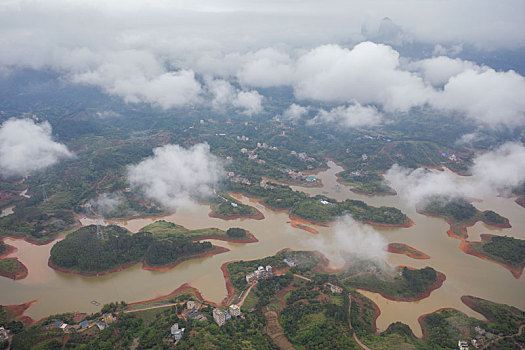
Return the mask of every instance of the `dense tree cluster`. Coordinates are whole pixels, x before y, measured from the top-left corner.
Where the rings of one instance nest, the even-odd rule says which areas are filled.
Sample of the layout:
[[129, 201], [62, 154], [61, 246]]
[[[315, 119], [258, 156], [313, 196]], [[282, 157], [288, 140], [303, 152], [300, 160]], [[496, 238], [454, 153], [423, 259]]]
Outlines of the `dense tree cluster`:
[[226, 232], [228, 236], [235, 238], [241, 238], [246, 237], [247, 232], [245, 229], [239, 228], [229, 228]]
[[141, 232], [131, 235], [126, 230], [114, 225], [101, 228], [98, 234], [96, 226], [91, 225], [80, 229], [70, 234], [63, 240], [54, 245], [51, 251], [51, 263], [62, 268], [76, 270], [84, 272], [100, 272], [109, 270], [113, 268], [144, 260], [147, 265], [157, 266], [170, 264], [191, 255], [203, 252], [212, 248], [211, 243], [207, 242], [198, 243], [180, 235], [169, 235], [158, 239], [148, 232]]
[[479, 211], [470, 203], [463, 199], [459, 198], [450, 199], [439, 197], [435, 197], [437, 198], [433, 198], [431, 202], [427, 204], [424, 210], [431, 214], [446, 216], [450, 217], [459, 222], [466, 221], [472, 219]]
[[500, 224], [504, 224], [507, 223], [507, 219], [502, 216], [491, 210], [488, 210], [483, 212], [486, 221], [490, 223]]
[[494, 236], [490, 238], [490, 242], [483, 244], [482, 249], [487, 253], [491, 255], [495, 256], [512, 265], [519, 265], [525, 263], [525, 240], [517, 239], [512, 237], [504, 236]]
[[379, 277], [375, 274], [365, 274], [348, 279], [343, 283], [350, 287], [362, 287], [379, 292], [383, 293], [395, 298], [409, 298], [416, 297], [427, 291], [431, 285], [437, 281], [438, 277], [437, 273], [432, 267], [426, 267], [422, 269], [409, 269], [405, 267], [398, 273], [392, 273], [385, 276]]

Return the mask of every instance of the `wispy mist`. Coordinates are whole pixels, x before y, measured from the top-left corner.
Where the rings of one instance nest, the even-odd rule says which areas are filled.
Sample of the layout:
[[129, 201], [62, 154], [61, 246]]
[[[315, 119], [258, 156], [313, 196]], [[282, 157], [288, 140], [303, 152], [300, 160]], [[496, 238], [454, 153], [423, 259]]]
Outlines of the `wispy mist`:
[[386, 262], [387, 254], [385, 248], [388, 243], [386, 239], [377, 231], [371, 226], [362, 224], [356, 221], [350, 216], [339, 217], [332, 229], [332, 234], [326, 237], [322, 236], [316, 236], [307, 240], [306, 244], [310, 249], [317, 250], [324, 254], [330, 261], [333, 266], [342, 267], [347, 260], [356, 259], [371, 260], [378, 263]]
[[89, 201], [88, 202], [91, 206], [93, 208], [94, 212], [104, 217], [111, 216], [111, 214], [121, 206], [123, 202], [122, 198], [115, 194], [110, 194], [104, 193], [96, 198]]
[[525, 147], [519, 143], [508, 142], [493, 150], [474, 158], [474, 164], [470, 170], [472, 175], [468, 177], [460, 177], [448, 171], [444, 172], [431, 171], [421, 168], [413, 170], [394, 165], [385, 175], [386, 179], [398, 193], [400, 197], [413, 205], [420, 203], [430, 197], [437, 195], [451, 198], [456, 197], [481, 198], [488, 195], [507, 194], [514, 188], [521, 185], [525, 180]]

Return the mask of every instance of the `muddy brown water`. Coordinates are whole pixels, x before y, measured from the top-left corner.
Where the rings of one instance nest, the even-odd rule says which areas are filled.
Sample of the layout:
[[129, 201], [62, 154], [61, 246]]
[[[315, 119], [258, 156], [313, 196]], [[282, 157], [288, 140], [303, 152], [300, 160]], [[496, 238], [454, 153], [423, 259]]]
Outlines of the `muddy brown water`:
[[[327, 252], [338, 251], [340, 247], [329, 249], [333, 236], [332, 228], [314, 226], [319, 232], [318, 236], [290, 226], [288, 214], [267, 209], [252, 199], [240, 197], [242, 202], [256, 206], [265, 216], [264, 220], [239, 219], [228, 221], [209, 217], [210, 206], [197, 204], [190, 208], [185, 208], [162, 218], [191, 229], [214, 227], [225, 229], [232, 227], [241, 227], [250, 230], [259, 239], [259, 243], [241, 244], [212, 240], [214, 244], [229, 248], [229, 252], [209, 257], [184, 262], [169, 271], [161, 272], [146, 271], [138, 264], [126, 270], [108, 275], [89, 277], [58, 272], [47, 266], [50, 249], [57, 241], [41, 246], [33, 245], [22, 240], [5, 239], [6, 243], [19, 249], [10, 256], [17, 257], [28, 267], [29, 275], [24, 280], [15, 281], [0, 277], [0, 305], [19, 304], [35, 299], [39, 300], [27, 310], [26, 314], [36, 319], [52, 314], [70, 311], [97, 312], [100, 308], [99, 304], [123, 300], [130, 302], [144, 300], [169, 293], [184, 283], [188, 283], [199, 289], [205, 298], [219, 303], [227, 293], [220, 266], [227, 261], [256, 259], [271, 255], [284, 248], [299, 249], [320, 249]], [[446, 235], [448, 226], [444, 220], [420, 215], [396, 196], [378, 196], [370, 197], [353, 193], [348, 187], [338, 184], [334, 175], [343, 169], [330, 161], [328, 170], [317, 175], [323, 182], [324, 188], [293, 188], [312, 194], [322, 194], [341, 200], [348, 198], [359, 199], [375, 206], [395, 206], [402, 210], [416, 223], [411, 228], [375, 228], [387, 241], [405, 243], [431, 256], [430, 260], [415, 260], [400, 254], [384, 253], [390, 265], [408, 265], [418, 268], [430, 266], [448, 276], [442, 287], [423, 300], [415, 302], [398, 302], [390, 301], [375, 293], [362, 292], [378, 304], [381, 312], [376, 324], [380, 330], [386, 329], [391, 322], [400, 321], [408, 324], [418, 336], [422, 333], [416, 319], [421, 315], [445, 307], [453, 307], [475, 317], [482, 317], [464, 305], [459, 298], [463, 295], [472, 295], [525, 309], [525, 278], [516, 279], [503, 267], [463, 253], [458, 249], [459, 241]], [[476, 240], [483, 232], [525, 238], [525, 209], [516, 204], [513, 198], [491, 197], [474, 204], [481, 210], [491, 209], [508, 218], [513, 227], [509, 229], [495, 229], [480, 223], [469, 229], [471, 239]], [[135, 219], [126, 221], [108, 221], [104, 224], [114, 223], [135, 232], [156, 219]], [[82, 224], [87, 225], [97, 221], [89, 218], [81, 218]], [[341, 262], [341, 257], [329, 256], [334, 263]]]

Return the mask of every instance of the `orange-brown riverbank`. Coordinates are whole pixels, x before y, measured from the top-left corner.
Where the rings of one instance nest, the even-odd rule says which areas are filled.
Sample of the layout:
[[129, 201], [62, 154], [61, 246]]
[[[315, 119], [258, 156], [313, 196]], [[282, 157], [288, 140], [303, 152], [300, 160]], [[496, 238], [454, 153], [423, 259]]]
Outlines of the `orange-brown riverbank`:
[[430, 256], [406, 244], [402, 243], [390, 243], [387, 247], [387, 251], [391, 253], [402, 254], [414, 259], [430, 259]]
[[496, 260], [492, 258], [488, 255], [483, 254], [482, 252], [478, 251], [473, 248], [474, 245], [481, 245], [486, 242], [490, 242], [491, 238], [497, 236], [490, 234], [480, 234], [481, 240], [480, 242], [473, 242], [462, 240], [459, 247], [464, 253], [475, 256], [479, 258], [499, 265], [510, 271], [515, 278], [519, 279], [521, 276], [525, 267], [525, 263], [518, 265], [512, 265]]
[[5, 271], [0, 271], [0, 276], [6, 277], [15, 280], [19, 280], [25, 278], [28, 274], [28, 270], [26, 266], [17, 259], [19, 258], [5, 258], [16, 261], [16, 263], [18, 267], [18, 271], [13, 273]]

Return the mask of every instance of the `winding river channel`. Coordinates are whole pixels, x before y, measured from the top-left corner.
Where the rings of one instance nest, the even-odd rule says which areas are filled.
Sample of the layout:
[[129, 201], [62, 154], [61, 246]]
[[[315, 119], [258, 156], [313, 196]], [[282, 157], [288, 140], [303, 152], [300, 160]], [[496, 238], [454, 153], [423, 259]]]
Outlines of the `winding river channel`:
[[[183, 262], [169, 271], [159, 272], [142, 270], [139, 264], [123, 271], [102, 276], [90, 277], [58, 272], [47, 266], [49, 251], [56, 241], [42, 246], [33, 245], [22, 240], [6, 239], [5, 243], [15, 246], [18, 250], [9, 256], [16, 257], [27, 266], [29, 273], [27, 278], [17, 281], [0, 277], [0, 305], [19, 304], [35, 299], [39, 299], [25, 312], [28, 316], [38, 319], [47, 315], [69, 311], [97, 312], [102, 304], [118, 300], [133, 302], [167, 294], [186, 282], [199, 289], [205, 299], [219, 303], [226, 295], [225, 283], [220, 267], [225, 262], [242, 259], [246, 260], [259, 258], [274, 254], [283, 248], [317, 250], [330, 245], [332, 238], [332, 228], [314, 226], [320, 233], [316, 235], [291, 227], [288, 213], [269, 210], [254, 200], [240, 196], [242, 202], [255, 206], [265, 215], [264, 220], [241, 219], [228, 221], [209, 217], [210, 207], [206, 205], [196, 205], [192, 208], [185, 208], [162, 218], [191, 229], [214, 227], [225, 229], [232, 227], [242, 227], [252, 232], [259, 239], [258, 243], [238, 244], [212, 240], [214, 244], [229, 248], [229, 252], [209, 257]], [[393, 321], [401, 321], [409, 325], [417, 336], [422, 334], [416, 318], [444, 307], [452, 307], [475, 317], [483, 317], [464, 305], [459, 298], [464, 295], [471, 295], [525, 309], [525, 278], [515, 279], [509, 271], [498, 265], [464, 253], [458, 249], [459, 240], [448, 237], [446, 233], [448, 226], [443, 219], [427, 217], [419, 214], [396, 196], [378, 196], [370, 197], [353, 193], [348, 187], [337, 184], [335, 174], [343, 169], [329, 161], [329, 169], [318, 174], [324, 185], [320, 188], [293, 187], [310, 194], [323, 194], [341, 201], [348, 198], [362, 200], [373, 206], [394, 206], [402, 210], [414, 221], [415, 225], [409, 228], [375, 228], [387, 241], [405, 243], [431, 256], [430, 260], [415, 260], [400, 254], [387, 254], [388, 263], [393, 266], [407, 265], [419, 268], [430, 266], [445, 274], [447, 278], [442, 287], [432, 293], [429, 297], [417, 302], [396, 302], [388, 300], [375, 293], [362, 292], [379, 306], [381, 313], [377, 321], [378, 328], [383, 331]], [[469, 240], [478, 240], [481, 233], [490, 233], [525, 238], [525, 209], [516, 204], [513, 198], [489, 197], [473, 204], [481, 210], [491, 209], [510, 219], [511, 229], [495, 229], [479, 223], [469, 229]], [[134, 219], [127, 221], [106, 221], [125, 227], [134, 233], [155, 219]], [[91, 219], [85, 218], [80, 221], [85, 225], [93, 223]], [[334, 261], [341, 261], [340, 257], [327, 256]]]

